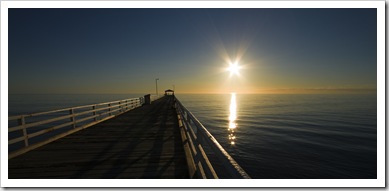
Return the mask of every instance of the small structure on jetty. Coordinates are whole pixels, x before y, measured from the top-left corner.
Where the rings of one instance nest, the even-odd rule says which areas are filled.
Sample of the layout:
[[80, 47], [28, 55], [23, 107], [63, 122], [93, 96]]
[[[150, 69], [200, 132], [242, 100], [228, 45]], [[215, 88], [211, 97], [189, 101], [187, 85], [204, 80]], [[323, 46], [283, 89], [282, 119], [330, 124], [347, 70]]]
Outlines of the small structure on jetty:
[[26, 178], [31, 179], [56, 179], [63, 178], [67, 179], [116, 178], [233, 178], [251, 178], [247, 174], [191, 112], [185, 108], [174, 95], [174, 91], [169, 91], [172, 95], [155, 98], [149, 105], [141, 103], [145, 98], [135, 98], [110, 102], [17, 116], [9, 116], [9, 148], [8, 173], [10, 179]]
[[170, 89], [166, 90], [165, 91], [165, 95], [173, 95], [174, 97], [174, 91]]

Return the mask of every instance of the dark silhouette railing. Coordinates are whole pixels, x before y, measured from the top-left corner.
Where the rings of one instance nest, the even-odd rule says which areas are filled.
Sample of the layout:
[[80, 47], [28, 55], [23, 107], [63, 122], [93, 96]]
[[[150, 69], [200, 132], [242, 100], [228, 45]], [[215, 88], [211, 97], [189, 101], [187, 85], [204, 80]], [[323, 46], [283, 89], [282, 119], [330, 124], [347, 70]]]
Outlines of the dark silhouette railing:
[[[203, 178], [220, 178], [218, 177], [223, 174], [223, 178], [230, 178], [239, 179], [243, 178], [247, 179], [251, 178], [228, 153], [211, 134], [191, 112], [182, 105], [180, 101], [176, 98], [175, 105], [177, 112], [181, 131], [181, 135], [185, 150], [189, 169], [190, 176], [194, 178], [196, 177]], [[209, 160], [209, 156], [212, 156], [213, 161]], [[219, 168], [215, 169], [215, 165], [219, 165]]]

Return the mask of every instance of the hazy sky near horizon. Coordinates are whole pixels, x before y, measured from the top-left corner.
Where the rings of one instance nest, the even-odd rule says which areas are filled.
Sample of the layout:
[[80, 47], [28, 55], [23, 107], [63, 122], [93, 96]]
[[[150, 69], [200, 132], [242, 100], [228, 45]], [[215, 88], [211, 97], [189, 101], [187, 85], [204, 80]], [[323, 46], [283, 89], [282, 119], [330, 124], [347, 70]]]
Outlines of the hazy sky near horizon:
[[[282, 89], [292, 90], [375, 89], [377, 85], [377, 20], [376, 9], [263, 9], [257, 8], [247, 9], [69, 9], [9, 9], [8, 41], [9, 45], [8, 80], [8, 93], [155, 93], [155, 79], [159, 77], [158, 86], [160, 91], [175, 87], [177, 93], [221, 93], [233, 91], [244, 93], [258, 93]], [[226, 70], [229, 61], [233, 62], [238, 61], [241, 68], [239, 76], [231, 76]]]

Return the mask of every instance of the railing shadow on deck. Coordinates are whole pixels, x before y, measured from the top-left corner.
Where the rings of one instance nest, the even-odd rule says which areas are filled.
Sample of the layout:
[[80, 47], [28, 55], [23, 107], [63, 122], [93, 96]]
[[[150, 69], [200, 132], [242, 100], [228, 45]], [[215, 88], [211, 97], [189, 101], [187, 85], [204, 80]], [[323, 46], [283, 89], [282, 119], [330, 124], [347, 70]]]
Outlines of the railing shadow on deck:
[[8, 119], [9, 126], [8, 131], [8, 137], [9, 153], [8, 158], [10, 159], [51, 142], [78, 131], [84, 129], [101, 122], [105, 121], [135, 108], [142, 106], [143, 98], [133, 98], [103, 103], [81, 106], [31, 114], [11, 116]]

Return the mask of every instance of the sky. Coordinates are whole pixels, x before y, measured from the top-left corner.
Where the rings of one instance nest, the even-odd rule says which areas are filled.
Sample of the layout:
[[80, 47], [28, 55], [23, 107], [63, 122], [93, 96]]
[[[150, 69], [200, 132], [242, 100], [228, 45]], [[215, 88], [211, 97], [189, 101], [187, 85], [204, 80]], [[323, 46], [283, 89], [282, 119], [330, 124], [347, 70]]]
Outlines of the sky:
[[[153, 8], [99, 9], [46, 9], [10, 8], [8, 14], [8, 54], [8, 94], [47, 93], [69, 94], [78, 93], [156, 93], [156, 77], [159, 92], [174, 88], [177, 93], [299, 93], [377, 90], [377, 10], [361, 8], [355, 9], [295, 9], [289, 8], [267, 9], [258, 8], [232, 9], [191, 9], [187, 8], [171, 9]], [[236, 62], [240, 65], [239, 75], [231, 75], [227, 70], [228, 64]]]

